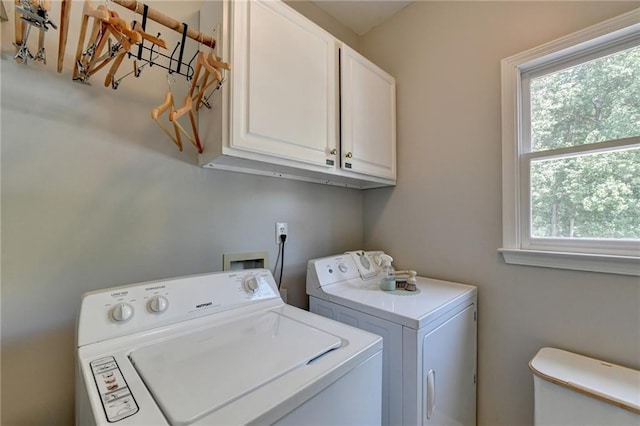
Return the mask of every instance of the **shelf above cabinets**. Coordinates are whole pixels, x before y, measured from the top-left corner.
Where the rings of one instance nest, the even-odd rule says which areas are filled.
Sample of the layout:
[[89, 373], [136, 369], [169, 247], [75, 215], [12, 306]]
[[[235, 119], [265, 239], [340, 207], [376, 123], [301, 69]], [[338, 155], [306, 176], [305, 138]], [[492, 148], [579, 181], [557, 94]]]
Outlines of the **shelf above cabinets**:
[[199, 118], [204, 150], [200, 157], [201, 166], [357, 188], [368, 188], [395, 185], [396, 176], [395, 135], [395, 79], [299, 13], [280, 1], [227, 2], [203, 2], [201, 13], [201, 30], [207, 32], [209, 28], [219, 28], [218, 55], [231, 64], [228, 83], [210, 100], [212, 110], [201, 109]]

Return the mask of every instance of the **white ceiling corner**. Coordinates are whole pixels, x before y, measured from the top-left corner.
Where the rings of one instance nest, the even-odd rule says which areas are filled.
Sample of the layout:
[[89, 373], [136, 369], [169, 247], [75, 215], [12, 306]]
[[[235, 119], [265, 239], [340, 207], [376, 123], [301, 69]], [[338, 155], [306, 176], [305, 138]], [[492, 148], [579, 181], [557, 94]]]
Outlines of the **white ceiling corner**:
[[359, 35], [363, 35], [376, 26], [384, 22], [390, 18], [396, 13], [407, 6], [414, 1], [390, 0], [313, 0], [315, 4], [348, 28]]

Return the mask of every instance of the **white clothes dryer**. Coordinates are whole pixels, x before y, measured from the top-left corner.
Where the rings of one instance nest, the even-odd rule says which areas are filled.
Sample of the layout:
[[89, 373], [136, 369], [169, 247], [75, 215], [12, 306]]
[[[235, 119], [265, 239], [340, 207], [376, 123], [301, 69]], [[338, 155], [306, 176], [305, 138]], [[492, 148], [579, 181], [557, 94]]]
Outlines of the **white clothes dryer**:
[[376, 269], [376, 262], [365, 251], [310, 260], [308, 264], [306, 286], [309, 297], [310, 311], [383, 336], [383, 425], [455, 425], [470, 426], [476, 424], [477, 290], [474, 286], [417, 277], [416, 291], [384, 291], [380, 289], [380, 275]]
[[206, 274], [131, 285], [86, 293], [82, 299], [77, 326], [76, 421], [78, 425], [207, 425], [273, 424], [284, 425], [381, 424], [381, 391], [382, 341], [380, 337], [285, 304], [281, 300], [270, 270], [259, 269]]

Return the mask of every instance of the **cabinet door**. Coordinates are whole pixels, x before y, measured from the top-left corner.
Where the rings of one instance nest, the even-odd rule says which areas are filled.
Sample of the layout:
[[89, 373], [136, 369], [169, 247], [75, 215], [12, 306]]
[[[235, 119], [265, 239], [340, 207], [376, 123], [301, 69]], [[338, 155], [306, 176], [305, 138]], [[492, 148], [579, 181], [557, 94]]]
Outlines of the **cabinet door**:
[[341, 157], [341, 168], [382, 178], [396, 179], [396, 132], [395, 109], [395, 79], [349, 47], [343, 46], [341, 50]]
[[337, 109], [338, 47], [334, 38], [280, 1], [232, 1], [233, 38], [232, 43], [232, 118], [230, 146], [240, 149], [285, 159], [333, 168], [336, 160], [335, 150], [338, 136]]

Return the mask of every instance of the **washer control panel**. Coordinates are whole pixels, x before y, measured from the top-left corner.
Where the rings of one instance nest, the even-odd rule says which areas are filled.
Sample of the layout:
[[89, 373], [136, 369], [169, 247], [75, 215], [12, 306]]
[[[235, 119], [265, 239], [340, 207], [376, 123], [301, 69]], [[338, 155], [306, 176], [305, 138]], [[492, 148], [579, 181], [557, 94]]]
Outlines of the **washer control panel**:
[[249, 294], [254, 294], [259, 290], [260, 286], [260, 284], [256, 276], [252, 274], [250, 274], [244, 277], [243, 277], [242, 281], [243, 289]]
[[161, 314], [165, 312], [168, 308], [169, 303], [167, 297], [160, 295], [154, 295], [148, 300], [147, 305], [148, 310], [152, 313]]
[[116, 422], [128, 417], [138, 412], [139, 408], [114, 358], [115, 357], [104, 357], [99, 359], [92, 361], [90, 365], [106, 417], [109, 422]]
[[199, 317], [244, 304], [266, 299], [280, 299], [275, 281], [270, 271], [266, 269], [250, 269], [189, 276], [112, 288], [88, 293], [83, 295], [78, 323], [78, 342], [79, 346]]
[[117, 323], [123, 323], [129, 320], [133, 317], [134, 313], [133, 307], [127, 303], [118, 303], [110, 309], [109, 313], [112, 320]]

